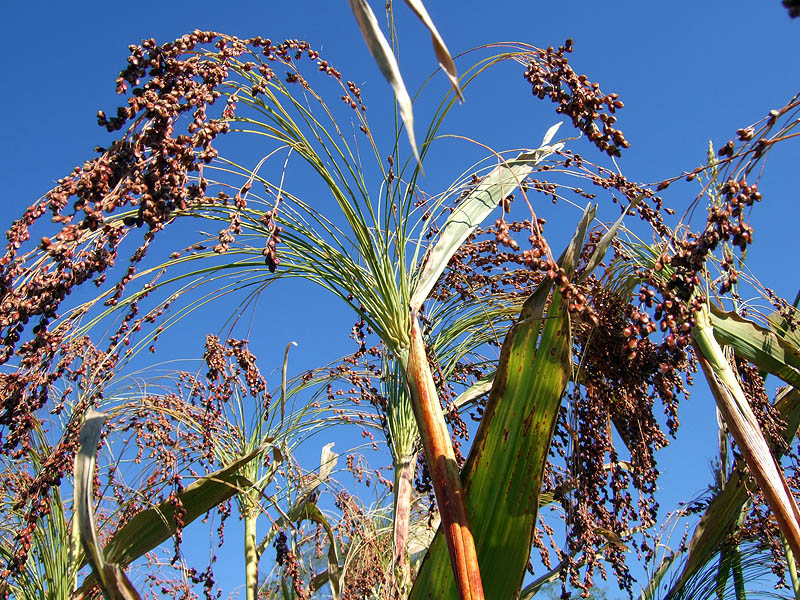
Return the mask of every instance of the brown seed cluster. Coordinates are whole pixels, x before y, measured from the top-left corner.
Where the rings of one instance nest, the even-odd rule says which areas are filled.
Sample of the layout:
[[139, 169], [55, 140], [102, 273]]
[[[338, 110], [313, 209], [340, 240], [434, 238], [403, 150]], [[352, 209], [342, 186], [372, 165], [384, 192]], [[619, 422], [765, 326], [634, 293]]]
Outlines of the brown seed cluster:
[[578, 75], [569, 64], [566, 55], [573, 51], [573, 41], [569, 39], [556, 49], [550, 47], [545, 50], [536, 50], [527, 67], [524, 76], [533, 86], [532, 93], [541, 99], [548, 97], [558, 105], [556, 111], [571, 118], [573, 125], [585, 134], [592, 143], [610, 156], [620, 156], [620, 149], [630, 146], [623, 133], [614, 127], [616, 120], [615, 112], [624, 106], [618, 95], [613, 93], [606, 95], [601, 92], [599, 84], [589, 81], [585, 75]]
[[[5, 255], [0, 257], [0, 363], [12, 363], [14, 368], [0, 375], [4, 393], [0, 399], [0, 438], [3, 453], [20, 458], [29, 452], [31, 432], [42, 420], [37, 414], [43, 407], [58, 413], [80, 392], [90, 405], [102, 398], [103, 388], [120, 364], [131, 355], [137, 336], [150, 335], [152, 352], [161, 330], [143, 332], [143, 327], [154, 326], [177, 296], [172, 296], [140, 314], [140, 309], [154, 288], [155, 280], [137, 289], [135, 299], [125, 298], [126, 287], [134, 280], [156, 236], [180, 214], [198, 204], [225, 208], [232, 202], [229, 226], [220, 232], [215, 252], [226, 252], [241, 229], [240, 211], [246, 208], [247, 189], [240, 190], [232, 200], [226, 193], [208, 197], [203, 168], [217, 156], [214, 140], [229, 130], [240, 96], [229, 93], [242, 78], [252, 78], [256, 93], [275, 77], [274, 67], [296, 70], [295, 62], [302, 57], [320, 64], [319, 55], [304, 42], [292, 39], [278, 45], [260, 37], [242, 40], [209, 32], [196, 31], [162, 46], [149, 39], [131, 48], [128, 64], [117, 80], [117, 91], [129, 97], [111, 116], [98, 112], [98, 123], [111, 132], [122, 132], [107, 148], [97, 148], [99, 155], [79, 166], [10, 227]], [[100, 287], [122, 260], [120, 278], [104, 301], [108, 307], [127, 302], [121, 324], [109, 334], [107, 351], [90, 350], [71, 335], [72, 328], [91, 310], [92, 304], [64, 316], [62, 306], [72, 292], [91, 281]], [[35, 485], [21, 495], [29, 507], [32, 529], [48, 491], [69, 470], [75, 437], [70, 433], [37, 476]], [[226, 356], [236, 359], [250, 392], [267, 404], [270, 399], [245, 347], [234, 339]], [[267, 266], [273, 271], [279, 262], [275, 250], [281, 229], [272, 222], [267, 240]], [[49, 216], [56, 230], [35, 243], [31, 238], [31, 229]], [[17, 570], [27, 558], [28, 530], [20, 536], [20, 550], [10, 567]], [[144, 231], [125, 262], [123, 242], [130, 243], [138, 226]], [[224, 378], [214, 383], [218, 399], [226, 394]], [[328, 64], [322, 71], [337, 80], [342, 76]], [[239, 59], [246, 53], [254, 59], [249, 68]], [[360, 91], [353, 85], [350, 92], [361, 103]], [[191, 254], [204, 248], [196, 244], [184, 251]], [[229, 94], [228, 101], [215, 109], [224, 94]], [[72, 383], [72, 387], [58, 388], [62, 382]], [[232, 77], [239, 79], [229, 88]]]

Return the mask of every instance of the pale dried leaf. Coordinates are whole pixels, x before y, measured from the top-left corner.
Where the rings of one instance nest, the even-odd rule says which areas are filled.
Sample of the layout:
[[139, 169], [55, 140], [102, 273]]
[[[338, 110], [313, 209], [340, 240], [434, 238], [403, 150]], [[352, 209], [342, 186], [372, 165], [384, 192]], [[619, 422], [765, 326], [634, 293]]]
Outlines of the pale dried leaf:
[[427, 28], [431, 35], [434, 52], [441, 67], [446, 74], [459, 100], [463, 102], [464, 99], [459, 85], [457, 71], [453, 60], [444, 42], [428, 12], [421, 0], [405, 0], [407, 4]]
[[398, 64], [390, 45], [380, 28], [376, 17], [366, 0], [348, 0], [349, 3], [369, 50], [387, 81], [393, 88], [411, 147], [416, 160], [419, 164], [420, 159], [416, 144], [414, 132], [412, 103], [401, 75]]

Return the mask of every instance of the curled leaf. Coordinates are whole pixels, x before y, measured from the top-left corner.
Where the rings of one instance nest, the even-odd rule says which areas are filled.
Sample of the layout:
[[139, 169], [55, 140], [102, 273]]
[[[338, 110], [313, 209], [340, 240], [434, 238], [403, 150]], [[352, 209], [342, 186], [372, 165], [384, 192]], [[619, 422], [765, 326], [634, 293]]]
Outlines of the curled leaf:
[[420, 158], [416, 144], [414, 132], [412, 103], [399, 69], [398, 63], [386, 38], [381, 30], [374, 13], [366, 0], [348, 0], [349, 4], [370, 52], [388, 83], [392, 86], [399, 106], [400, 112], [415, 159], [419, 164]]
[[427, 28], [431, 34], [432, 42], [435, 54], [440, 65], [446, 74], [458, 98], [462, 103], [464, 99], [458, 81], [457, 71], [453, 60], [444, 42], [428, 12], [421, 0], [405, 0], [407, 4]]

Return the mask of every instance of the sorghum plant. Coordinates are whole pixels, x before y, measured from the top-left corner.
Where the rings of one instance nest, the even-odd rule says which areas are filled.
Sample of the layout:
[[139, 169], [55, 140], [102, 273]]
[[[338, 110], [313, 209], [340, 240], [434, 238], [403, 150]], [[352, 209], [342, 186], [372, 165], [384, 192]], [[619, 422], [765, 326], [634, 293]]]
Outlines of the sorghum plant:
[[[688, 178], [702, 177], [711, 202], [706, 226], [699, 232], [666, 223], [674, 214], [658, 194], [675, 180], [645, 187], [568, 149], [551, 126], [538, 147], [513, 155], [496, 152], [436, 196], [426, 195], [419, 186], [420, 169], [457, 94], [449, 92], [413, 159], [401, 150], [399, 133], [386, 147], [373, 136], [362, 91], [303, 41], [246, 40], [199, 30], [165, 45], [149, 39], [134, 47], [116, 85], [128, 102], [97, 121], [117, 138], [30, 207], [11, 227], [0, 273], [1, 402], [0, 440], [16, 499], [11, 509], [23, 527], [3, 540], [5, 594], [25, 587], [31, 561], [41, 560], [41, 527], [69, 531], [59, 494], [71, 471], [83, 419], [95, 407], [110, 413], [106, 449], [135, 449], [136, 484], [127, 483], [113, 464], [101, 471], [109, 496], [93, 485], [107, 562], [126, 566], [171, 536], [178, 565], [182, 529], [214, 506], [187, 502], [225, 482], [225, 502], [235, 495], [244, 524], [247, 599], [278, 594], [305, 599], [327, 588], [334, 597], [530, 597], [551, 579], [590, 594], [595, 576], [611, 568], [621, 589], [634, 593], [629, 549], [650, 562], [657, 557], [656, 451], [678, 433], [678, 406], [699, 363], [730, 422], [730, 406], [751, 411], [732, 439], [742, 456], [720, 470], [719, 493], [706, 509], [726, 523], [712, 536], [701, 525], [690, 541], [685, 565], [668, 594], [678, 594], [718, 551], [741, 582], [734, 552], [744, 535], [769, 537], [776, 565], [785, 559], [796, 583], [796, 473], [783, 474], [775, 457], [789, 455], [796, 409], [790, 392], [770, 404], [759, 369], [797, 385], [796, 312], [764, 288], [779, 315], [758, 325], [739, 314], [745, 250], [754, 238], [745, 214], [760, 198], [754, 169], [773, 146], [796, 135], [797, 98], [721, 147], [720, 160], [693, 170]], [[235, 292], [246, 308], [285, 277], [303, 277], [327, 289], [354, 309], [357, 352], [342, 364], [289, 382], [285, 371], [271, 393], [246, 339], [208, 334], [202, 374], [172, 373], [173, 390], [134, 396], [115, 392], [114, 382], [186, 317]], [[500, 61], [517, 61], [536, 98], [550, 98], [597, 150], [613, 159], [630, 146], [615, 120], [623, 102], [572, 70], [572, 40], [554, 50], [506, 45], [464, 72], [462, 88]], [[302, 471], [292, 454], [309, 433], [339, 423], [357, 423], [371, 441], [372, 429], [384, 431], [391, 454], [392, 477], [374, 476], [393, 493], [389, 519], [339, 489], [332, 509], [323, 512], [317, 493], [329, 479], [330, 447], [316, 474]], [[557, 257], [544, 235], [552, 226], [534, 212], [534, 198], [561, 203], [590, 200], [566, 249]], [[219, 153], [220, 137], [254, 135], [272, 145], [256, 159]], [[419, 565], [408, 543], [424, 509], [442, 523]], [[153, 545], [126, 543], [130, 525], [167, 511]], [[75, 573], [84, 562], [74, 556], [50, 561], [67, 575], [61, 590], [92, 595], [91, 575], [76, 589]], [[610, 195], [623, 214], [611, 226], [597, 220], [592, 200]], [[211, 598], [216, 586], [210, 566], [180, 569]], [[50, 412], [62, 419], [61, 431], [44, 452], [37, 437]], [[544, 503], [560, 507], [565, 518], [563, 540], [538, 510]], [[287, 400], [321, 382], [325, 391], [297, 411], [286, 410]], [[522, 588], [532, 548], [549, 572]], [[189, 239], [165, 236], [183, 222], [217, 231]], [[621, 223], [638, 216], [657, 243], [643, 244]], [[263, 554], [275, 549], [277, 567], [265, 582], [258, 573]], [[317, 181], [323, 200], [305, 198], [298, 179]], [[100, 289], [81, 304], [67, 300], [91, 281]], [[480, 423], [468, 452], [467, 413]], [[351, 454], [345, 462], [356, 477], [368, 470]], [[364, 135], [360, 145], [344, 133], [348, 120]], [[259, 541], [257, 521], [264, 514], [274, 521]], [[731, 364], [718, 345], [732, 345], [739, 362]], [[733, 311], [722, 310], [724, 294], [730, 294]], [[348, 382], [347, 392], [332, 389], [336, 380]], [[278, 495], [276, 476], [288, 482]], [[708, 275], [718, 263], [722, 278]]]

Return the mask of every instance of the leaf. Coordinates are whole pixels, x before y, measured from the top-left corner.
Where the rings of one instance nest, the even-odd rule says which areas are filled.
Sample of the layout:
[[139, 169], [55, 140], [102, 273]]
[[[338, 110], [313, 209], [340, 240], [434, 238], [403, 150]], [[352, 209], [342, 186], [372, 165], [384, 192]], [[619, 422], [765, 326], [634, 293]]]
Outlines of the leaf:
[[285, 415], [285, 405], [286, 399], [287, 377], [288, 365], [289, 351], [292, 346], [297, 346], [296, 342], [293, 341], [288, 343], [285, 349], [284, 358], [282, 369], [282, 377], [280, 401], [281, 415], [281, 426], [283, 426]]
[[491, 373], [473, 384], [453, 400], [453, 406], [460, 409], [463, 406], [482, 396], [491, 390], [494, 378], [494, 373]]
[[[475, 230], [498, 206], [499, 202], [513, 192], [523, 180], [541, 160], [561, 148], [563, 144], [559, 143], [551, 146], [544, 144], [538, 149], [518, 155], [515, 159], [503, 162], [482, 179], [475, 189], [462, 200], [448, 218], [441, 231], [438, 239], [428, 256], [415, 283], [410, 303], [412, 311], [417, 311], [427, 297], [450, 260], [460, 246]], [[548, 131], [550, 137], [555, 134]]]
[[140, 600], [140, 596], [119, 565], [106, 561], [98, 541], [92, 502], [95, 460], [97, 449], [106, 415], [90, 407], [79, 435], [80, 448], [75, 458], [74, 475], [75, 482], [74, 486], [75, 526], [79, 532], [80, 539], [93, 573], [99, 584], [104, 596], [108, 600]]
[[[731, 474], [723, 490], [717, 494], [707, 508], [696, 527], [688, 546], [688, 555], [681, 573], [677, 580], [673, 583], [666, 598], [674, 597], [681, 593], [681, 588], [715, 556], [722, 542], [735, 526], [742, 510], [749, 498], [746, 486], [747, 477], [743, 461], [739, 458], [734, 464]], [[775, 406], [786, 425], [782, 433], [784, 440], [789, 444], [794, 437], [800, 425], [800, 392], [794, 388], [786, 388], [775, 401]]]
[[[520, 589], [531, 546], [544, 468], [561, 400], [571, 373], [569, 318], [557, 290], [552, 300], [537, 349], [542, 320], [522, 319], [512, 327], [503, 345], [498, 369], [483, 417], [462, 476], [486, 598], [515, 598]], [[411, 599], [436, 598], [458, 598], [441, 529], [437, 534], [423, 563], [411, 594]]]
[[[789, 343], [793, 344], [795, 347], [800, 348], [800, 327], [793, 330], [788, 326], [787, 320], [778, 312], [774, 312], [766, 317], [773, 330], [782, 338]], [[800, 322], [800, 311], [795, 307], [791, 306], [786, 308], [791, 314], [795, 322]]]
[[312, 477], [310, 482], [298, 492], [296, 499], [289, 511], [274, 522], [267, 533], [257, 547], [256, 553], [261, 556], [278, 531], [299, 519], [303, 518], [305, 507], [314, 491], [327, 480], [335, 467], [339, 455], [330, 450], [335, 445], [331, 441], [322, 448], [320, 462], [320, 474]]
[[398, 357], [406, 370], [406, 379], [412, 400], [412, 404], [439, 510], [445, 548], [442, 570], [447, 572], [454, 587], [454, 594], [458, 594], [462, 600], [482, 600], [484, 596], [480, 571], [462, 484], [449, 431], [445, 422], [418, 320], [415, 314], [411, 319], [410, 347]]
[[714, 335], [709, 310], [701, 310], [696, 313], [697, 322], [692, 329], [693, 341], [698, 359], [718, 407], [730, 432], [747, 464], [750, 473], [754, 478], [775, 518], [782, 533], [794, 554], [800, 556], [800, 510], [785, 480], [783, 473], [767, 443], [759, 424], [735, 374]]
[[621, 225], [624, 218], [632, 208], [634, 208], [645, 196], [641, 194], [631, 201], [629, 206], [612, 226], [602, 237], [599, 241], [580, 279], [581, 281], [585, 281], [594, 269], [600, 264], [616, 234]]
[[711, 306], [711, 322], [714, 329], [714, 337], [723, 345], [728, 345], [732, 347], [736, 355], [756, 365], [759, 369], [770, 373], [800, 389], [800, 349], [790, 341], [771, 331], [733, 312], [725, 312]]
[[[104, 549], [104, 557], [106, 561], [127, 565], [140, 557], [171, 537], [176, 530], [174, 515], [176, 507], [168, 500], [154, 507], [138, 513], [116, 533], [112, 537]], [[185, 526], [245, 488], [250, 487], [251, 483], [244, 477], [237, 474], [240, 469], [265, 451], [269, 444], [264, 444], [249, 454], [235, 461], [226, 467], [195, 480], [177, 496], [186, 511], [182, 518]], [[87, 592], [97, 581], [91, 574], [81, 586], [78, 594]]]
[[324, 446], [321, 452], [319, 474], [313, 477], [312, 481], [307, 485], [303, 489], [298, 495], [301, 501], [305, 499], [315, 490], [326, 481], [334, 469], [337, 463], [339, 455], [330, 449], [334, 446], [334, 442], [330, 442]]
[[421, 0], [405, 0], [407, 4], [428, 29], [431, 35], [434, 52], [441, 67], [446, 74], [458, 98], [462, 103], [464, 99], [458, 81], [457, 71], [453, 60], [444, 42]]
[[590, 202], [586, 207], [576, 230], [568, 245], [562, 253], [557, 262], [564, 270], [568, 276], [575, 270], [584, 242], [589, 225], [596, 215], [597, 209], [597, 205], [592, 206]]
[[[154, 507], [138, 513], [112, 537], [105, 549], [106, 559], [125, 564], [129, 564], [171, 537], [176, 531], [175, 518], [175, 506], [169, 499]], [[224, 468], [202, 477], [188, 485], [178, 496], [185, 512], [182, 519], [185, 526], [242, 490], [253, 485], [245, 477], [238, 475], [238, 471], [244, 466], [263, 453], [271, 444], [265, 444]]]
[[388, 83], [392, 86], [400, 109], [401, 116], [406, 128], [408, 139], [417, 163], [421, 163], [415, 140], [412, 103], [402, 78], [397, 61], [388, 42], [385, 37], [371, 8], [365, 0], [348, 0], [353, 13], [370, 52]]
[[340, 579], [339, 558], [336, 543], [336, 538], [333, 530], [328, 521], [317, 505], [311, 502], [305, 502], [300, 519], [306, 519], [319, 524], [324, 528], [329, 539], [328, 558], [328, 566], [327, 577], [331, 587], [333, 599], [338, 600], [340, 593]]

